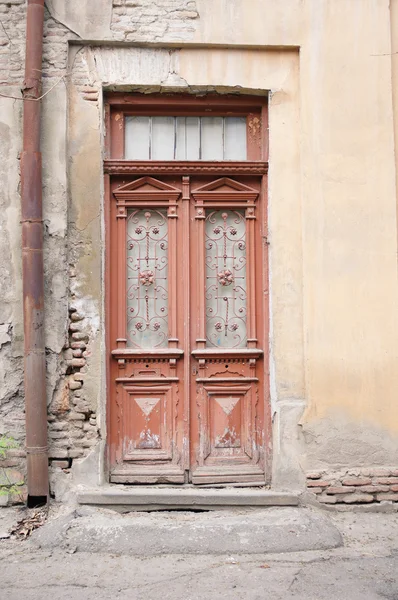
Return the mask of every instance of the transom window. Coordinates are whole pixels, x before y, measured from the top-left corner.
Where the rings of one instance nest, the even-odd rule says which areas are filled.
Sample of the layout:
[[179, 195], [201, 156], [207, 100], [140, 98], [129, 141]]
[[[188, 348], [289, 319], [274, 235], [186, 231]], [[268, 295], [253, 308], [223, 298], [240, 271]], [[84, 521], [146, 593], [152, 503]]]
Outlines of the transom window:
[[247, 144], [246, 117], [214, 116], [210, 117], [202, 116], [125, 116], [125, 159], [138, 160], [247, 160]]

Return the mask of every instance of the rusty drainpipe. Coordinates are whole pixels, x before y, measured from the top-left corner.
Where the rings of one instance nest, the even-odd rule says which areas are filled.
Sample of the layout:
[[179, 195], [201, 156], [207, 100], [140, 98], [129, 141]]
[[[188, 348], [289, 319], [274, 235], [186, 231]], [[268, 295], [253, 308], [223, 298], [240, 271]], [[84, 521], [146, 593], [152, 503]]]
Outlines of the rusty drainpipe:
[[28, 503], [28, 507], [34, 507], [48, 502], [49, 492], [47, 428], [46, 375], [44, 329], [44, 278], [43, 245], [42, 190], [42, 170], [40, 146], [40, 124], [42, 77], [42, 57], [44, 10], [44, 0], [27, 0], [25, 75], [23, 87], [23, 148], [21, 159], [22, 264], [24, 333], [24, 370]]

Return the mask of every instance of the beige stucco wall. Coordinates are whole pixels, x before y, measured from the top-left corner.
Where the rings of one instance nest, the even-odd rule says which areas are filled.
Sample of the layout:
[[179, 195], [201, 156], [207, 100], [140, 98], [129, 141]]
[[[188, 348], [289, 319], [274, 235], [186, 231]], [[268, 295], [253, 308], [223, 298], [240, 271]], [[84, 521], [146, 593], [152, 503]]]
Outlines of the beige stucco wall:
[[[274, 439], [273, 486], [291, 490], [304, 487], [304, 471], [321, 468], [331, 470], [347, 466], [398, 465], [398, 351], [397, 210], [398, 72], [398, 0], [219, 0], [173, 1], [180, 13], [168, 12], [170, 2], [156, 1], [151, 9], [162, 16], [154, 21], [142, 11], [129, 17], [127, 1], [115, 0], [112, 13], [110, 0], [97, 1], [95, 20], [84, 2], [73, 2], [73, 10], [65, 10], [62, 1], [51, 0], [47, 8], [65, 28], [63, 41], [74, 40], [68, 51], [67, 78], [43, 103], [43, 139], [45, 216], [50, 232], [47, 238], [47, 305], [50, 358], [49, 395], [56, 398], [59, 388], [59, 359], [67, 325], [66, 296], [85, 314], [85, 327], [90, 338], [84, 388], [97, 418], [102, 439], [106, 438], [106, 401], [103, 312], [103, 197], [101, 168], [103, 116], [101, 102], [95, 102], [95, 89], [204, 90], [269, 93], [270, 106], [269, 237], [270, 245], [271, 359], [271, 388]], [[10, 194], [5, 227], [10, 238], [18, 240], [16, 175], [4, 172]], [[21, 116], [8, 99], [3, 121], [14, 145]], [[9, 323], [20, 314], [18, 282], [7, 295]], [[101, 478], [100, 452], [86, 466], [97, 482]], [[10, 244], [15, 273], [19, 272], [18, 244]], [[16, 326], [15, 353], [21, 345], [20, 324]], [[86, 475], [80, 465], [78, 482]], [[66, 273], [68, 267], [74, 271], [71, 280]], [[85, 85], [94, 90], [84, 96]]]

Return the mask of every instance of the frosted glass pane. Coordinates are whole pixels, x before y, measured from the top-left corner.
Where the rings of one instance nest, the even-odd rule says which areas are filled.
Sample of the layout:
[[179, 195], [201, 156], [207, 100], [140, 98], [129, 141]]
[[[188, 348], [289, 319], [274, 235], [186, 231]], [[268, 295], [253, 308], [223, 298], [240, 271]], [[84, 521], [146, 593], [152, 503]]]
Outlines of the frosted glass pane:
[[186, 160], [199, 160], [200, 156], [199, 152], [200, 140], [200, 126], [198, 117], [186, 117]]
[[223, 160], [223, 117], [203, 117], [201, 120], [201, 158], [204, 160]]
[[176, 117], [176, 153], [175, 158], [178, 160], [199, 160], [199, 117]]
[[132, 209], [128, 211], [127, 228], [127, 297], [126, 301], [127, 317], [127, 338], [129, 347], [138, 348], [158, 348], [167, 347], [168, 343], [168, 227], [166, 210], [147, 209], [141, 210]]
[[246, 119], [242, 117], [184, 117], [162, 116], [153, 117], [135, 116], [127, 116], [126, 120], [125, 139], [125, 158], [132, 160], [201, 160], [246, 160], [247, 156], [246, 131]]
[[223, 210], [206, 210], [205, 233], [206, 273], [206, 345], [210, 347], [231, 348], [239, 348], [246, 347], [247, 341], [247, 328], [246, 324], [247, 312], [246, 245], [246, 222], [243, 211]]
[[152, 117], [152, 134], [151, 157], [154, 160], [173, 160], [174, 158], [175, 133], [174, 128], [175, 117]]
[[149, 148], [150, 126], [150, 117], [132, 116], [127, 116], [125, 119], [125, 158], [132, 160], [136, 159], [147, 160], [149, 159]]
[[227, 117], [225, 120], [225, 133], [224, 156], [224, 160], [245, 160], [247, 156], [246, 131], [246, 118]]

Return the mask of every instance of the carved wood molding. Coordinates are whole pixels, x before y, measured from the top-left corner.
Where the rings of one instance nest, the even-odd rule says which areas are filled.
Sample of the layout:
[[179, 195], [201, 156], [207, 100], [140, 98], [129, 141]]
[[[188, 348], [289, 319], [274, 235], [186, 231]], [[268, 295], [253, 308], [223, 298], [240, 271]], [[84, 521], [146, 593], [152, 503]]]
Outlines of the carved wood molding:
[[251, 348], [229, 349], [209, 348], [205, 348], [203, 349], [196, 349], [192, 350], [191, 354], [196, 358], [210, 359], [211, 358], [219, 359], [238, 358], [247, 358], [245, 359], [257, 358], [263, 355], [263, 349]]
[[133, 161], [112, 159], [108, 159], [104, 161], [104, 172], [113, 175], [139, 175], [148, 174], [155, 175], [168, 174], [187, 175], [200, 174], [207, 175], [205, 174], [230, 175], [265, 175], [268, 171], [268, 163], [261, 161], [247, 161], [243, 162], [233, 161], [224, 162], [210, 161]]
[[177, 348], [151, 349], [138, 349], [120, 348], [118, 349], [112, 350], [111, 354], [115, 358], [122, 358], [126, 359], [133, 358], [140, 358], [144, 359], [147, 358], [154, 359], [152, 358], [168, 359], [172, 358], [176, 359], [180, 357], [184, 354], [183, 350]]

